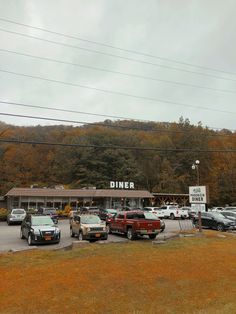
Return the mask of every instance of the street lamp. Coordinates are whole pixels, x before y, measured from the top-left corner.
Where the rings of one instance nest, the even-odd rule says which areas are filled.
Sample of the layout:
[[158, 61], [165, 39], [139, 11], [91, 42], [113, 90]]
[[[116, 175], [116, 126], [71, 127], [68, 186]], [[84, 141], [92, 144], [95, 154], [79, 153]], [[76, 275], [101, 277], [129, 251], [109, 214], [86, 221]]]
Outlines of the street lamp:
[[200, 184], [199, 168], [200, 161], [198, 160], [197, 160], [192, 164], [192, 169], [195, 170], [196, 170], [197, 176], [197, 186], [201, 185]]
[[[200, 161], [199, 160], [195, 160], [195, 161], [192, 165], [192, 170], [196, 170], [197, 176], [197, 186], [201, 185], [200, 184], [199, 168]], [[200, 207], [199, 206], [198, 213], [198, 222], [199, 232], [202, 232], [202, 226], [201, 211]]]

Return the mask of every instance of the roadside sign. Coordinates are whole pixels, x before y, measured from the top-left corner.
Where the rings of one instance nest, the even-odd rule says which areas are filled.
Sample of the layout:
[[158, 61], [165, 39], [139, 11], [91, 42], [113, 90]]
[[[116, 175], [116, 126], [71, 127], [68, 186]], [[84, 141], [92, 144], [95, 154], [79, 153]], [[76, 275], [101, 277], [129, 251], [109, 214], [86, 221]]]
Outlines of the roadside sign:
[[208, 202], [208, 191], [206, 186], [190, 186], [189, 189], [189, 202], [192, 204], [207, 204]]

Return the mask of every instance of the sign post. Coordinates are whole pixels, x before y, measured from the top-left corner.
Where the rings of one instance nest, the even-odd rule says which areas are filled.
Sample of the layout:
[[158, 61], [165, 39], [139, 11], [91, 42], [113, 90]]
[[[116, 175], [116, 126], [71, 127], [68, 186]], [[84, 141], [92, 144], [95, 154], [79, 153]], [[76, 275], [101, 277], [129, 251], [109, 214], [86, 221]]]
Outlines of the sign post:
[[[198, 209], [198, 222], [199, 232], [202, 232], [202, 223], [201, 214], [202, 208], [201, 204], [207, 205], [206, 204], [208, 203], [209, 199], [209, 195], [208, 190], [206, 186], [190, 186], [189, 189], [189, 201], [191, 205], [194, 204]], [[204, 207], [205, 209], [205, 206]]]

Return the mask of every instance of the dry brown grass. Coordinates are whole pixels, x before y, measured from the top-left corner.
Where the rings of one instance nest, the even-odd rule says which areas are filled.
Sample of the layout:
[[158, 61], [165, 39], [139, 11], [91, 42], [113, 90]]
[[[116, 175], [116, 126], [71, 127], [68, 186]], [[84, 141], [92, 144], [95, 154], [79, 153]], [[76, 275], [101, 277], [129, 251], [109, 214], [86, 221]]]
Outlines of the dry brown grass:
[[102, 313], [204, 313], [236, 313], [236, 237], [224, 233], [225, 238], [217, 237], [218, 232], [203, 232], [208, 236], [199, 238], [184, 238], [173, 240], [163, 245], [157, 246], [152, 246], [151, 242], [134, 242], [126, 244], [112, 244], [100, 245], [94, 244], [77, 250], [52, 252], [46, 251], [33, 251], [17, 253], [9, 253], [0, 255], [0, 313]]

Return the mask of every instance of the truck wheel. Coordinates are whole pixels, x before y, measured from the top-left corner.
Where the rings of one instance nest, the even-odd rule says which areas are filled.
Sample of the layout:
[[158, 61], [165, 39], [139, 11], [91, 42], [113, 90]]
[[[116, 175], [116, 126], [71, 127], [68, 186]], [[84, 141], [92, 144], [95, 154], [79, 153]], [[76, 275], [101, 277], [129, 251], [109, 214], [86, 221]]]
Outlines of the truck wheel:
[[150, 234], [149, 237], [149, 239], [155, 239], [156, 238], [156, 234]]
[[80, 231], [78, 236], [78, 240], [81, 241], [83, 241], [83, 235], [81, 231]]
[[170, 219], [173, 220], [175, 219], [175, 217], [173, 213], [170, 214]]
[[130, 240], [134, 240], [135, 239], [135, 235], [132, 228], [128, 228], [127, 231], [127, 238]]
[[70, 231], [70, 236], [73, 237], [76, 235], [74, 233], [71, 226]]

